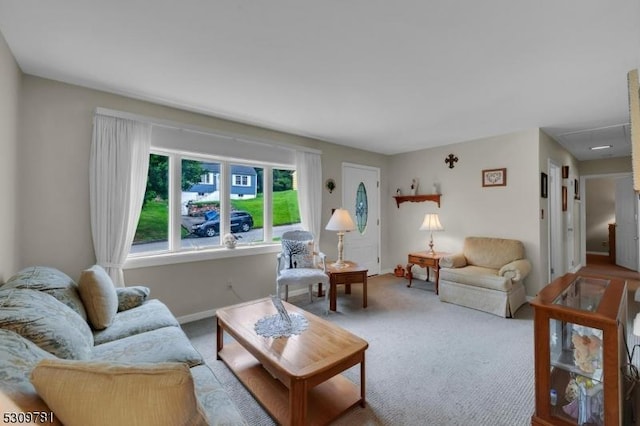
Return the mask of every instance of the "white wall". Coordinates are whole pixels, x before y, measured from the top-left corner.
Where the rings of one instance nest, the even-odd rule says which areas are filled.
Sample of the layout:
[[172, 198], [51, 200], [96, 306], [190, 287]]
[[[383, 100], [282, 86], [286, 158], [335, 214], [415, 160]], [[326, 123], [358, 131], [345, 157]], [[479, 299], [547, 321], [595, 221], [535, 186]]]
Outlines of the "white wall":
[[630, 155], [629, 157], [621, 157], [609, 159], [584, 161], [579, 162], [578, 165], [581, 176], [600, 175], [607, 174], [632, 173], [632, 163]]
[[[565, 255], [563, 268], [563, 273], [579, 266], [581, 257], [581, 228], [578, 223], [573, 226], [579, 216], [581, 201], [574, 200], [574, 189], [573, 185], [574, 179], [579, 178], [578, 162], [569, 152], [543, 132], [540, 132], [540, 142], [539, 165], [540, 171], [549, 174], [548, 164], [550, 160], [559, 166], [569, 166], [569, 179], [562, 179], [562, 185], [566, 185], [568, 189], [568, 211], [560, 213], [563, 233], [562, 238], [563, 247], [558, 249]], [[548, 281], [549, 261], [549, 198], [539, 198], [540, 232], [540, 252], [541, 280], [546, 283]], [[569, 240], [568, 228], [571, 224], [574, 229]], [[568, 258], [570, 244], [573, 249], [573, 256]], [[540, 179], [538, 175], [538, 185]]]
[[[76, 279], [81, 271], [95, 262], [90, 227], [89, 202], [89, 161], [93, 112], [97, 106], [258, 138], [270, 139], [283, 143], [315, 148], [322, 151], [323, 181], [330, 177], [336, 179], [337, 187], [331, 195], [323, 188], [317, 188], [323, 195], [322, 223], [328, 222], [332, 207], [338, 207], [342, 196], [340, 183], [341, 163], [345, 161], [380, 167], [383, 176], [387, 174], [388, 157], [320, 141], [245, 125], [81, 87], [25, 75], [23, 81], [18, 179], [20, 190], [19, 236], [23, 243], [20, 249], [20, 266], [46, 265], [58, 268]], [[227, 281], [232, 280], [237, 293], [245, 300], [268, 296], [275, 291], [275, 254], [261, 255], [125, 270], [125, 279], [129, 285], [138, 283], [150, 286], [153, 297], [164, 300], [175, 315], [182, 316], [205, 311], [238, 302], [238, 298], [226, 288]], [[322, 231], [320, 248], [335, 259], [337, 252], [337, 238], [334, 232]], [[384, 214], [382, 220], [383, 258], [387, 250]]]
[[[426, 232], [417, 230], [425, 213], [432, 212], [438, 213], [445, 230], [434, 234], [435, 249], [439, 251], [457, 252], [461, 250], [465, 236], [485, 236], [518, 239], [524, 243], [527, 256], [533, 263], [533, 271], [525, 282], [528, 295], [535, 295], [544, 283], [540, 274], [539, 222], [538, 215], [539, 180], [538, 155], [539, 133], [536, 129], [392, 156], [389, 183], [386, 194], [386, 203], [392, 225], [389, 229], [392, 233], [390, 237], [390, 261], [392, 265], [398, 264], [405, 265], [409, 251], [421, 251], [427, 248], [429, 236]], [[418, 193], [431, 193], [431, 185], [438, 181], [442, 195], [440, 209], [434, 202], [404, 203], [397, 207], [392, 197], [399, 186], [406, 195], [412, 178], [418, 177], [420, 184]], [[507, 168], [507, 187], [482, 187], [482, 169]], [[459, 158], [453, 169], [448, 168], [444, 160], [451, 153]]]
[[[89, 222], [88, 166], [93, 110], [99, 106], [213, 129], [320, 149], [323, 153], [323, 180], [334, 178], [337, 188], [330, 194], [322, 187], [323, 201], [322, 223], [328, 223], [332, 208], [342, 205], [342, 162], [379, 167], [381, 171], [381, 270], [390, 272], [396, 264], [406, 265], [407, 252], [426, 249], [428, 234], [417, 230], [425, 212], [439, 212], [446, 231], [434, 235], [437, 250], [459, 251], [466, 235], [484, 235], [522, 240], [534, 268], [526, 281], [527, 293], [534, 296], [546, 283], [547, 232], [545, 220], [539, 218], [546, 201], [539, 198], [539, 171], [546, 170], [547, 158], [553, 158], [577, 171], [575, 160], [547, 136], [535, 129], [393, 156], [385, 156], [307, 138], [267, 130], [102, 92], [25, 75], [22, 79], [20, 103], [20, 145], [16, 140], [17, 129], [9, 130], [8, 145], [0, 147], [10, 158], [17, 145], [18, 165], [2, 156], [0, 174], [12, 170], [6, 180], [18, 182], [20, 193], [10, 187], [0, 189], [20, 212], [0, 219], [0, 226], [18, 230], [21, 243], [14, 242], [15, 237], [0, 237], [1, 273], [6, 277], [21, 267], [38, 264], [56, 267], [75, 278], [95, 261]], [[164, 300], [177, 316], [206, 311], [240, 301], [236, 295], [225, 288], [229, 279], [243, 301], [272, 294], [275, 286], [275, 262], [272, 254], [126, 270], [125, 277], [129, 284], [144, 284], [151, 287], [154, 297]], [[441, 209], [433, 203], [404, 203], [397, 209], [393, 196], [398, 186], [406, 192], [413, 177], [420, 181], [419, 193], [431, 193], [431, 184], [437, 180], [443, 195]], [[507, 187], [486, 188], [481, 187], [481, 170], [507, 167]], [[319, 248], [330, 257], [336, 257], [337, 235], [323, 230]], [[450, 152], [460, 158], [454, 169], [449, 169], [444, 160]], [[11, 58], [9, 69], [14, 82], [20, 82], [20, 74]], [[4, 98], [0, 102], [2, 109], [19, 103]], [[19, 83], [9, 85], [18, 94]]]
[[18, 163], [17, 159], [19, 110], [19, 101], [22, 75], [1, 33], [0, 34], [0, 153], [0, 200], [2, 200], [0, 211], [0, 283], [11, 276], [18, 266], [17, 234], [16, 229], [16, 212], [19, 207], [18, 198], [17, 181]]

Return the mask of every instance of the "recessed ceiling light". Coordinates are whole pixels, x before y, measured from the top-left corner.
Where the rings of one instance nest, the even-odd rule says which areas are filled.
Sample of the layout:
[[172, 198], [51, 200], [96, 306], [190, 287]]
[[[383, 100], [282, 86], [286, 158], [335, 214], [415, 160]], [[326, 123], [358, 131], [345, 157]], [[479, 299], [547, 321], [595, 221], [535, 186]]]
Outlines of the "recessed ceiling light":
[[591, 147], [588, 149], [593, 150], [599, 150], [612, 148], [612, 145], [600, 145], [602, 146], [597, 146]]

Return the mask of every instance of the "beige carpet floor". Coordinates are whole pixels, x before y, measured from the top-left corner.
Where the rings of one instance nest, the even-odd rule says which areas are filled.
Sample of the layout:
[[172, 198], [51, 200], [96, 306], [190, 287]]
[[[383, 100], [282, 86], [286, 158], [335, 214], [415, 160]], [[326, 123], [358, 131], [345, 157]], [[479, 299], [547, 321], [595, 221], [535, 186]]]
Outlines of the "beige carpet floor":
[[[369, 307], [363, 310], [361, 286], [352, 285], [352, 295], [345, 295], [343, 289], [339, 290], [338, 311], [329, 314], [328, 319], [367, 340], [370, 346], [366, 353], [367, 408], [355, 407], [333, 424], [338, 425], [470, 425], [513, 426], [529, 424], [534, 407], [532, 311], [528, 305], [523, 306], [513, 319], [506, 319], [463, 307], [440, 302], [429, 283], [417, 280], [412, 288], [407, 288], [405, 279], [383, 274], [369, 279]], [[274, 425], [273, 421], [223, 364], [215, 359], [215, 332], [213, 319], [205, 319], [182, 326], [231, 396], [250, 425]], [[322, 314], [322, 301], [308, 302], [308, 295], [293, 297], [289, 301], [316, 314]], [[344, 374], [357, 383], [359, 370], [356, 366]]]

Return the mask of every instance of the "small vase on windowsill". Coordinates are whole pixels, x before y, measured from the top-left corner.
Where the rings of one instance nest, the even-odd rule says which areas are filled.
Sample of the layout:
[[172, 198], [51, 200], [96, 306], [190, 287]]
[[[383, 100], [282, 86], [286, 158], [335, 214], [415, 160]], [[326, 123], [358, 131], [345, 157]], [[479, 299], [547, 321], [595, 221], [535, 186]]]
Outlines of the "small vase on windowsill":
[[236, 249], [237, 239], [233, 234], [229, 233], [225, 235], [223, 241], [224, 244], [226, 248], [231, 249]]

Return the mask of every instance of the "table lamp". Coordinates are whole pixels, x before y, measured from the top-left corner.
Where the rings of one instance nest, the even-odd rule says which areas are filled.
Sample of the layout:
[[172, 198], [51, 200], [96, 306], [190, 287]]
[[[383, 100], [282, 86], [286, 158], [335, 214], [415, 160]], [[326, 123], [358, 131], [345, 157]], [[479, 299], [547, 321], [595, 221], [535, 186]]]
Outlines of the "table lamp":
[[347, 266], [343, 259], [343, 242], [344, 232], [355, 230], [355, 225], [347, 209], [338, 208], [334, 211], [325, 229], [332, 231], [337, 231], [338, 237], [338, 260], [331, 266], [339, 268]]
[[439, 220], [438, 214], [432, 213], [425, 214], [423, 222], [418, 230], [425, 230], [430, 231], [429, 253], [432, 255], [435, 255], [433, 240], [433, 231], [440, 231], [444, 230], [444, 229]]

